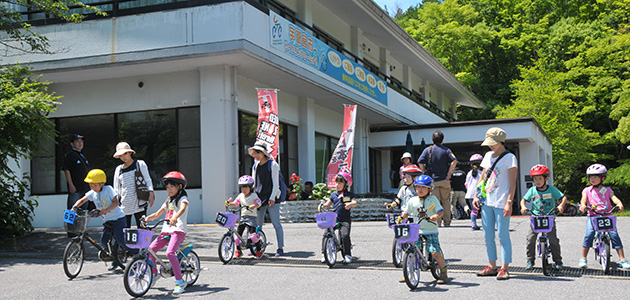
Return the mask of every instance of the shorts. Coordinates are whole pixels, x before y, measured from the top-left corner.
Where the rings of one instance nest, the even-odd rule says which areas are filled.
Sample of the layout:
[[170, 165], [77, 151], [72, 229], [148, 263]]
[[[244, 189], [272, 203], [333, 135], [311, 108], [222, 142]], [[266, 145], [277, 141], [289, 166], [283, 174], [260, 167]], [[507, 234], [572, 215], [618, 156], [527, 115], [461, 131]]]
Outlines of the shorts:
[[441, 253], [441, 247], [439, 241], [438, 234], [420, 234], [420, 238], [417, 242], [418, 247], [421, 248], [421, 238], [422, 236], [426, 237], [427, 241], [427, 248], [429, 252], [436, 253]]

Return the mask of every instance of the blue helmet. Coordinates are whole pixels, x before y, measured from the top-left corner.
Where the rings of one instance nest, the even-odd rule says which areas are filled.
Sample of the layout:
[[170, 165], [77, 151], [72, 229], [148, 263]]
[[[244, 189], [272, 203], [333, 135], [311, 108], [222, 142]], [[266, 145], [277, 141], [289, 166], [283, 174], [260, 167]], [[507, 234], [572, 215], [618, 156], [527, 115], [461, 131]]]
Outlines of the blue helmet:
[[426, 175], [420, 175], [415, 179], [414, 184], [420, 186], [424, 186], [429, 188], [433, 188], [433, 180], [430, 176]]

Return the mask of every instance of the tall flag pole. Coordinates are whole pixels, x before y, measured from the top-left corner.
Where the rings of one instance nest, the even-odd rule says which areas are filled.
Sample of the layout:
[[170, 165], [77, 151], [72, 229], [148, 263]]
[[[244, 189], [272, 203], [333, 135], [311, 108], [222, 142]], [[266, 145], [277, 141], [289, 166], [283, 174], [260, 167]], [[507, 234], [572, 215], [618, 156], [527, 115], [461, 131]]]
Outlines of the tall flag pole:
[[336, 174], [342, 171], [345, 171], [351, 174], [352, 166], [352, 157], [354, 141], [356, 114], [356, 105], [350, 105], [344, 104], [344, 118], [343, 131], [329, 163], [327, 171], [327, 185], [329, 189], [335, 188], [336, 185], [335, 180]]
[[269, 152], [273, 159], [277, 159], [279, 144], [278, 134], [279, 130], [279, 123], [277, 101], [277, 89], [257, 89], [257, 92], [259, 105], [258, 118], [258, 125], [256, 137], [256, 143], [262, 143], [266, 145]]

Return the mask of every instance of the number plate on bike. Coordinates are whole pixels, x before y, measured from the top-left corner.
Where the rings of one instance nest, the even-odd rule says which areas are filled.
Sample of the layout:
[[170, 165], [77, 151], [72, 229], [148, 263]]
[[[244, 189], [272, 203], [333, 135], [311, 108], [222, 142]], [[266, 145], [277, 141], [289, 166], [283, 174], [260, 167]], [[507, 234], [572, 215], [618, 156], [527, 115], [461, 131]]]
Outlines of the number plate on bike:
[[388, 227], [393, 228], [396, 224], [396, 222], [400, 214], [395, 214], [395, 213], [393, 214], [386, 214], [387, 221]]
[[531, 224], [534, 232], [539, 233], [546, 233], [550, 232], [553, 228], [554, 224], [554, 218], [551, 216], [532, 216], [531, 220]]
[[399, 225], [397, 226], [396, 226], [394, 231], [395, 233], [395, 237], [396, 239], [400, 239], [407, 238], [409, 235], [410, 228], [409, 225]]
[[607, 232], [614, 231], [616, 227], [616, 216], [606, 216], [602, 217], [596, 217], [594, 223], [596, 232], [597, 231], [605, 231]]
[[76, 212], [71, 210], [67, 210], [67, 208], [64, 212], [64, 215], [63, 220], [65, 223], [74, 224], [76, 216]]
[[225, 226], [228, 220], [228, 217], [225, 215], [221, 213], [218, 213], [216, 218], [216, 222], [221, 226]]
[[125, 231], [125, 244], [130, 245], [134, 245], [138, 243], [138, 230], [133, 229], [129, 229]]

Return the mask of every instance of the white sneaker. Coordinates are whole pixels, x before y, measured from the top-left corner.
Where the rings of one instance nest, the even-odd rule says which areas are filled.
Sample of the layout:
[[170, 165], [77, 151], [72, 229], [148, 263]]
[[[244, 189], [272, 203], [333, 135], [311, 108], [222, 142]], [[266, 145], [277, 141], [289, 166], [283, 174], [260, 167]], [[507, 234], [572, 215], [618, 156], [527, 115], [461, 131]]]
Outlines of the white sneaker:
[[175, 287], [173, 293], [174, 294], [179, 294], [183, 293], [185, 288], [186, 288], [187, 284], [184, 280], [176, 280], [175, 283]]
[[345, 264], [350, 264], [352, 261], [352, 257], [350, 255], [346, 255], [343, 262]]
[[322, 253], [321, 261], [320, 259], [321, 263], [325, 263], [326, 261], [324, 256]]

